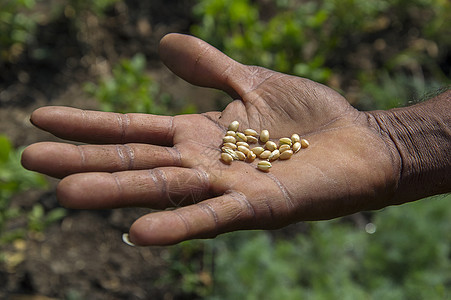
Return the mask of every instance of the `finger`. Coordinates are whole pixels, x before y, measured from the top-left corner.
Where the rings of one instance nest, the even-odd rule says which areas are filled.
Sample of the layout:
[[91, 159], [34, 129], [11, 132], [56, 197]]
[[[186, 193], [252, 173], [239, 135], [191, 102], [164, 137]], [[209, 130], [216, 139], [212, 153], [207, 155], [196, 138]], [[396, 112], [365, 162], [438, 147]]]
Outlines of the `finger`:
[[124, 114], [83, 110], [67, 107], [50, 106], [40, 108], [34, 111], [31, 117], [31, 121], [34, 125], [55, 135], [61, 138], [75, 141], [101, 143], [127, 143], [131, 142], [140, 143], [151, 143], [161, 145], [172, 145], [173, 133], [173, 117], [144, 114]]
[[253, 89], [274, 73], [270, 72], [261, 68], [252, 67], [241, 64], [230, 58], [209, 44], [195, 37], [181, 34], [168, 34], [160, 41], [160, 54], [161, 58], [168, 68], [185, 80], [195, 85], [219, 89], [223, 90], [233, 97], [241, 97], [245, 94]]
[[157, 245], [169, 245], [178, 243], [185, 240], [197, 238], [211, 238], [226, 232], [242, 229], [249, 229], [257, 227], [256, 216], [256, 212], [245, 196], [241, 193], [233, 192], [192, 205], [176, 209], [176, 210], [151, 213], [140, 218], [134, 222], [130, 229], [130, 239], [132, 243], [142, 246]]
[[22, 165], [27, 169], [49, 175], [57, 178], [61, 178], [74, 173], [91, 172], [115, 172], [129, 170], [136, 170], [149, 169], [166, 166], [181, 166], [181, 160], [180, 155], [177, 149], [173, 148], [142, 144], [106, 145], [82, 145], [78, 146], [69, 144], [59, 143], [44, 142], [31, 145], [25, 149], [22, 155]]
[[206, 199], [209, 195], [209, 180], [206, 173], [192, 169], [173, 167], [165, 167], [148, 170], [128, 171], [113, 173], [93, 173], [75, 174], [64, 178], [57, 187], [57, 197], [61, 204], [69, 208], [84, 209], [99, 209], [138, 206], [160, 209], [193, 203]]

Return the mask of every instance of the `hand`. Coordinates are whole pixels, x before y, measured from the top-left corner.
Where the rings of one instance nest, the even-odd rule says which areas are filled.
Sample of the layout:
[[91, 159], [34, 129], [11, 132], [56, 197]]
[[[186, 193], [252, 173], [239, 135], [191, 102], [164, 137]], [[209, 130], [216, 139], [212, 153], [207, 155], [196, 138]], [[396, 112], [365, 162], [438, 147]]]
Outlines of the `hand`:
[[[175, 73], [192, 84], [224, 90], [237, 100], [230, 103], [224, 111], [174, 117], [139, 114], [122, 114], [86, 111], [65, 107], [46, 107], [36, 110], [30, 119], [34, 125], [64, 139], [98, 144], [77, 146], [64, 143], [40, 143], [29, 146], [23, 153], [23, 165], [27, 168], [62, 179], [57, 188], [58, 200], [66, 207], [85, 209], [113, 208], [131, 206], [143, 206], [157, 209], [176, 208], [152, 213], [141, 217], [130, 228], [130, 240], [137, 245], [158, 245], [173, 244], [188, 239], [213, 237], [221, 233], [243, 229], [274, 229], [297, 221], [327, 219], [359, 211], [384, 207], [392, 203], [400, 175], [400, 158], [391, 141], [379, 132], [371, 115], [352, 108], [344, 98], [331, 89], [306, 79], [286, 75], [262, 68], [239, 64], [204, 42], [190, 36], [170, 34], [161, 41], [160, 50], [163, 61]], [[276, 161], [268, 174], [257, 170], [254, 163], [235, 161], [228, 165], [220, 161], [220, 146], [228, 124], [238, 119], [241, 129], [269, 130], [271, 138], [276, 139], [296, 133], [309, 140], [310, 147], [302, 150], [285, 161]]]

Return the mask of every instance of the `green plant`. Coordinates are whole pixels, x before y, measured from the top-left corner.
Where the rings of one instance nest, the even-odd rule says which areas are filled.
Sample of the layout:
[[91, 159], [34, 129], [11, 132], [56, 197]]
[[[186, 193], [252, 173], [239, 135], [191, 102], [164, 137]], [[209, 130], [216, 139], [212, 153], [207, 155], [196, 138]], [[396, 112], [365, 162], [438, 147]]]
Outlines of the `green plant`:
[[375, 213], [372, 221], [363, 228], [338, 220], [309, 223], [309, 233], [299, 234], [293, 240], [271, 239], [266, 232], [240, 232], [225, 235], [214, 240], [215, 253], [214, 278], [214, 291], [207, 299], [383, 299], [446, 299], [450, 296], [451, 268], [451, 210], [449, 203], [451, 195], [427, 199], [397, 207], [391, 207]]
[[[192, 33], [211, 43], [235, 59], [247, 64], [253, 64], [304, 77], [325, 83], [334, 83], [338, 89], [347, 89], [346, 82], [351, 79], [360, 78], [359, 84], [353, 83], [353, 88], [364, 95], [366, 103], [370, 109], [387, 105], [368, 102], [378, 100], [367, 94], [368, 90], [375, 91], [372, 87], [368, 87], [370, 82], [385, 81], [386, 74], [391, 77], [407, 73], [417, 80], [427, 76], [442, 85], [450, 82], [440, 67], [440, 61], [446, 61], [446, 54], [451, 46], [451, 2], [442, 0], [430, 0], [362, 1], [348, 0], [302, 1], [280, 0], [270, 4], [261, 5], [262, 1], [240, 0], [236, 1], [216, 0], [199, 0], [192, 10], [198, 21], [191, 29]], [[411, 87], [403, 85], [399, 88], [407, 90]], [[373, 45], [379, 43], [379, 50]]]
[[179, 103], [175, 102], [168, 93], [161, 93], [159, 84], [146, 74], [146, 60], [143, 54], [137, 54], [131, 59], [124, 59], [117, 65], [113, 69], [111, 78], [102, 78], [98, 84], [92, 83], [85, 83], [85, 91], [96, 98], [99, 102], [102, 110], [106, 111], [147, 113], [156, 114], [170, 114], [175, 112], [182, 113], [190, 113], [195, 112], [195, 106], [190, 106], [180, 107]]
[[36, 16], [31, 12], [36, 3], [35, 0], [0, 0], [0, 65], [5, 62], [14, 62], [25, 49], [26, 45], [33, 36], [36, 28]]
[[[21, 149], [14, 149], [11, 144], [10, 140], [4, 135], [0, 135], [0, 246], [7, 244], [20, 238], [24, 238], [27, 232], [40, 232], [44, 230], [46, 226], [63, 217], [65, 213], [65, 209], [59, 208], [46, 212], [40, 204], [34, 204], [30, 212], [18, 207], [11, 206], [11, 201], [14, 196], [30, 189], [41, 189], [46, 187], [47, 183], [44, 177], [38, 174], [24, 170], [20, 163]], [[7, 227], [11, 222], [19, 218], [26, 219], [22, 226], [16, 226], [12, 229]]]

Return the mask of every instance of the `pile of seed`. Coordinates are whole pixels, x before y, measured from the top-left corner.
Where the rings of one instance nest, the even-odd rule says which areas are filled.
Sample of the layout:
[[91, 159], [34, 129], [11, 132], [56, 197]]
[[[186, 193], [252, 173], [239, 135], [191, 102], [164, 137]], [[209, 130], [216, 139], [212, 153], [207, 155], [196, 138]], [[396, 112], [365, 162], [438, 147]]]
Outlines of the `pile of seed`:
[[[309, 142], [305, 139], [301, 139], [298, 134], [293, 134], [290, 139], [289, 137], [280, 138], [278, 144], [270, 140], [269, 131], [267, 130], [262, 130], [260, 134], [256, 131], [252, 129], [247, 129], [242, 132], [238, 131], [239, 127], [239, 121], [233, 121], [228, 127], [226, 134], [223, 139], [221, 158], [222, 161], [228, 164], [235, 160], [251, 162], [258, 158], [262, 160], [257, 163], [257, 168], [262, 171], [268, 171], [272, 166], [271, 162], [277, 160], [285, 160], [290, 159], [293, 154], [298, 152], [302, 148], [306, 148], [309, 146]], [[252, 148], [249, 144], [257, 144], [258, 146]]]

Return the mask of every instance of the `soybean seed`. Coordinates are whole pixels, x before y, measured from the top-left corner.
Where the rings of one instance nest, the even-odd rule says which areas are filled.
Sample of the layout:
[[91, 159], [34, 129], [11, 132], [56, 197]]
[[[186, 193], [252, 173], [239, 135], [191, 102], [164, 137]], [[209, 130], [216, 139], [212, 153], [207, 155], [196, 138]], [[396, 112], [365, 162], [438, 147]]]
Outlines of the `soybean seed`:
[[273, 151], [277, 149], [278, 148], [276, 143], [275, 143], [271, 141], [267, 141], [265, 145], [265, 148], [268, 150]]
[[293, 143], [300, 142], [300, 136], [297, 134], [293, 134], [291, 137], [291, 139]]
[[232, 156], [230, 154], [226, 153], [221, 153], [221, 157], [222, 161], [226, 162], [225, 163], [229, 164], [234, 160]]
[[282, 152], [279, 157], [280, 160], [285, 160], [290, 159], [293, 154], [293, 151], [292, 150], [288, 150], [283, 152]]
[[301, 143], [302, 148], [307, 148], [309, 146], [309, 142], [305, 139], [301, 139], [300, 143]]
[[268, 159], [272, 152], [273, 151], [267, 150], [266, 150], [260, 154], [259, 158], [264, 159]]
[[252, 136], [246, 135], [247, 141], [248, 143], [253, 144], [258, 142], [258, 139], [256, 137]]
[[264, 143], [266, 143], [269, 139], [269, 131], [267, 130], [262, 130], [260, 134], [260, 141]]
[[239, 123], [238, 121], [234, 121], [228, 126], [228, 130], [231, 131], [237, 131], [239, 127]]
[[258, 156], [261, 156], [259, 155], [265, 151], [266, 150], [262, 147], [255, 147], [250, 150]]
[[236, 142], [236, 141], [235, 137], [231, 136], [226, 136], [223, 138], [223, 142], [226, 143], [231, 143], [235, 144]]
[[268, 161], [261, 161], [257, 164], [257, 168], [262, 171], [269, 171], [269, 170], [272, 166], [272, 164]]
[[285, 144], [290, 145], [291, 147], [292, 143], [292, 142], [290, 138], [281, 138], [280, 140], [279, 138], [279, 143], [280, 145]]

